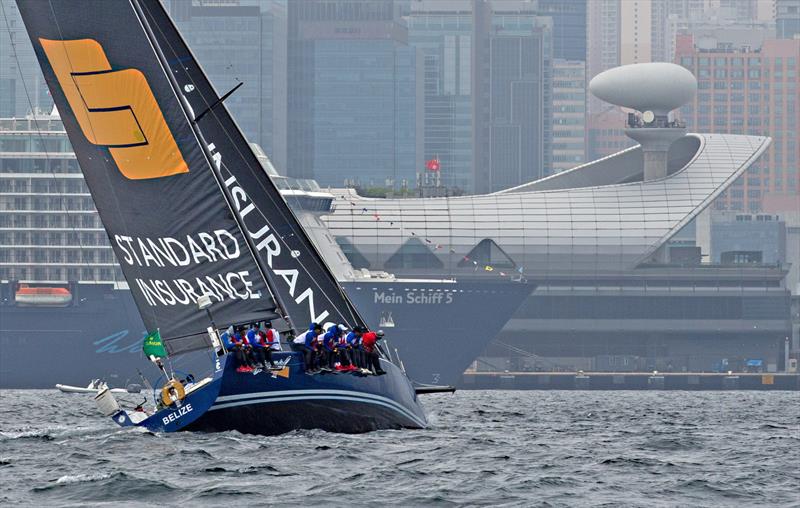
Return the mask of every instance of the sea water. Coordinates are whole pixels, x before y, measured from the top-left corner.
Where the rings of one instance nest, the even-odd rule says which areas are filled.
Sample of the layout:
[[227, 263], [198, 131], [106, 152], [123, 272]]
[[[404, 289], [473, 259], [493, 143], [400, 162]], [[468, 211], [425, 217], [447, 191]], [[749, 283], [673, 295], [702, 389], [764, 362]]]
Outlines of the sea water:
[[800, 395], [796, 392], [731, 392], [461, 391], [453, 395], [423, 396], [431, 425], [425, 430], [382, 431], [359, 435], [344, 435], [305, 430], [274, 437], [244, 435], [236, 432], [157, 435], [136, 429], [122, 429], [96, 411], [91, 396], [48, 391], [0, 391], [0, 505], [61, 506], [126, 505], [194, 505], [374, 506], [800, 506]]

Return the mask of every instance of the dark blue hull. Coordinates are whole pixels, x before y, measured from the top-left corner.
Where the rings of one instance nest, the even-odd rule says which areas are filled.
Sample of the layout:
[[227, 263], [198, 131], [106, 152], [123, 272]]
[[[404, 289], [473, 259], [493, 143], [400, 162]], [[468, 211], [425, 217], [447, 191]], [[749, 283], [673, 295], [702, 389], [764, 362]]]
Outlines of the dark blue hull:
[[[112, 386], [123, 386], [129, 382], [139, 382], [137, 369], [152, 373], [152, 368], [140, 353], [144, 328], [130, 292], [100, 285], [77, 285], [74, 289], [74, 303], [65, 307], [27, 307], [12, 305], [13, 296], [8, 283], [0, 286], [0, 388], [47, 388], [59, 383], [83, 386], [92, 378], [103, 378]], [[384, 329], [391, 354], [399, 357], [411, 378], [421, 383], [457, 384], [465, 368], [479, 355], [530, 293], [533, 286], [509, 282], [461, 281], [454, 283], [407, 281], [346, 282], [342, 285], [370, 326]]]
[[319, 429], [331, 432], [358, 433], [382, 429], [421, 428], [426, 427], [426, 419], [411, 385], [399, 369], [388, 362], [382, 362], [387, 374], [382, 376], [358, 376], [348, 373], [307, 375], [301, 372], [302, 368], [298, 360], [293, 359], [291, 368], [298, 371], [287, 379], [262, 373], [255, 376], [251, 374], [226, 373], [219, 396], [209, 410], [200, 418], [187, 427], [188, 430], [213, 431], [235, 430], [253, 434], [279, 434], [300, 429]]
[[274, 356], [275, 362], [282, 362], [286, 365], [281, 371], [263, 372], [257, 374], [236, 372], [235, 361], [226, 362], [223, 358], [212, 382], [188, 394], [181, 404], [163, 409], [141, 422], [133, 423], [124, 410], [111, 416], [120, 426], [140, 426], [155, 432], [173, 432], [183, 430], [213, 432], [233, 430], [248, 434], [275, 435], [302, 429], [316, 429], [341, 433], [360, 433], [383, 429], [424, 428], [428, 423], [409, 379], [395, 365], [386, 361], [381, 362], [386, 374], [381, 376], [335, 373], [306, 375], [299, 353], [281, 353]]

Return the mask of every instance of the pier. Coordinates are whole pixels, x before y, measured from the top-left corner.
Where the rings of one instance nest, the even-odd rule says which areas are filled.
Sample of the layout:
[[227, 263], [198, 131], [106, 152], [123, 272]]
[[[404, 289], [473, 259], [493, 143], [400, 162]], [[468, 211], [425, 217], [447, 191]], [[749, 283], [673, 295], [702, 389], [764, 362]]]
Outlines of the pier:
[[800, 373], [739, 373], [735, 372], [719, 373], [693, 372], [570, 372], [464, 372], [460, 389], [506, 389], [529, 390], [719, 390], [800, 391]]

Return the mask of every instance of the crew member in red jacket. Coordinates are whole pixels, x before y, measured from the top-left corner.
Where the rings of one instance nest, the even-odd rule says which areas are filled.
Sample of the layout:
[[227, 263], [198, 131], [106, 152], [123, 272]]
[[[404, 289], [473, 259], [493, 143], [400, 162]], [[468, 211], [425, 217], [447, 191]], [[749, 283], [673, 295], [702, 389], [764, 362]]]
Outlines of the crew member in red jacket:
[[366, 367], [371, 370], [374, 375], [382, 375], [386, 373], [381, 367], [379, 351], [377, 345], [377, 341], [381, 339], [384, 335], [382, 331], [375, 332], [370, 330], [362, 334], [362, 345], [367, 362], [366, 363]]

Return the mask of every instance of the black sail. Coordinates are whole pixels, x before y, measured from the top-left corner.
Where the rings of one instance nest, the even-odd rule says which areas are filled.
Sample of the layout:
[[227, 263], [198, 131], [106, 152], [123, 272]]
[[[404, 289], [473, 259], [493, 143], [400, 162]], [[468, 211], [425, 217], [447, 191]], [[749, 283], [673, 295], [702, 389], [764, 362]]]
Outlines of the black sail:
[[[363, 321], [351, 303], [250, 148], [244, 136], [158, 0], [132, 0], [150, 29], [150, 35], [162, 53], [162, 57], [174, 79], [173, 85], [181, 93], [190, 116], [197, 119], [196, 125], [225, 184], [233, 205], [239, 212], [244, 229], [251, 239], [251, 244], [267, 278], [270, 288], [295, 329], [304, 329], [309, 322], [332, 323], [344, 323], [350, 326], [363, 325]], [[257, 82], [243, 85], [258, 86]]]
[[[19, 1], [19, 9], [48, 84], [100, 216], [148, 330], [159, 329], [171, 354], [205, 347], [209, 343], [204, 331], [209, 324], [206, 314], [197, 308], [196, 299], [203, 294], [211, 296], [213, 316], [218, 324], [237, 323], [274, 316], [276, 305], [257, 262], [223, 192], [222, 184], [190, 123], [150, 38], [138, 7], [126, 0]], [[217, 132], [212, 137], [227, 154], [233, 151]]]

